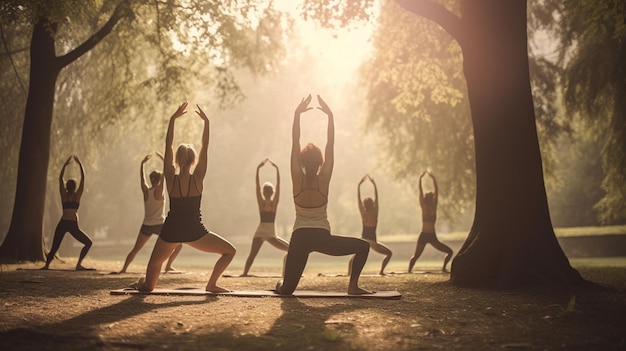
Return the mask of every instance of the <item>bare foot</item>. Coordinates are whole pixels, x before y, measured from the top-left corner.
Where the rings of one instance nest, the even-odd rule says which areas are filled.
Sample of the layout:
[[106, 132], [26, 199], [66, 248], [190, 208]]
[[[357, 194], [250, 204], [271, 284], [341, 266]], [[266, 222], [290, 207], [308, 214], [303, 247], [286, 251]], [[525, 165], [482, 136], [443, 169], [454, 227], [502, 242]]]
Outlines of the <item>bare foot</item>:
[[382, 271], [381, 272], [380, 270], [379, 275], [383, 276], [387, 275]]
[[141, 290], [141, 288], [143, 285], [145, 281], [145, 278], [143, 277], [141, 277], [138, 281], [129, 285], [129, 289], [130, 288], [138, 290]]
[[248, 274], [242, 274], [238, 277], [250, 277], [250, 275]]
[[79, 265], [76, 266], [76, 270], [79, 271], [83, 270], [87, 270], [91, 271], [92, 270], [96, 270], [93, 268], [87, 268], [79, 264]]
[[222, 293], [231, 292], [231, 290], [223, 288], [220, 287], [216, 285], [211, 287], [208, 285], [207, 284], [206, 291], [214, 293]]
[[172, 267], [166, 267], [165, 270], [166, 274], [168, 272], [178, 272], [178, 270], [176, 268]]
[[370, 294], [374, 293], [374, 291], [370, 291], [360, 288], [358, 286], [356, 287], [349, 287], [348, 292], [349, 295], [357, 295]]
[[278, 281], [275, 287], [275, 291], [277, 294], [281, 294], [282, 281]]
[[47, 266], [43, 266], [45, 267], [40, 268], [40, 270], [49, 270], [49, 267]]

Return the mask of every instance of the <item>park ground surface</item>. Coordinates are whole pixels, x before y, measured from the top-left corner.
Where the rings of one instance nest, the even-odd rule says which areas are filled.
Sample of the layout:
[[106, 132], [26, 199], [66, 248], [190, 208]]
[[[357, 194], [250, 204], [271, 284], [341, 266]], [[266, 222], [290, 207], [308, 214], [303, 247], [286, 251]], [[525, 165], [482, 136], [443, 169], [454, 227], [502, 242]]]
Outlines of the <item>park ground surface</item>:
[[[574, 264], [584, 277], [609, 288], [574, 292], [520, 291], [495, 291], [460, 288], [452, 285], [447, 274], [414, 274], [361, 277], [361, 286], [376, 290], [399, 290], [403, 295], [400, 300], [342, 299], [253, 298], [186, 296], [111, 296], [108, 290], [125, 287], [143, 276], [139, 265], [131, 266], [137, 273], [106, 274], [119, 269], [120, 262], [90, 259], [88, 263], [99, 270], [78, 272], [71, 270], [76, 262], [67, 257], [64, 263], [54, 261], [50, 271], [37, 271], [42, 264], [27, 263], [0, 266], [0, 350], [153, 350], [166, 349], [189, 350], [441, 350], [626, 350], [626, 266], [623, 258], [599, 264]], [[179, 267], [187, 273], [163, 275], [158, 285], [163, 288], [204, 287], [208, 278], [206, 269]], [[347, 277], [321, 277], [306, 271], [298, 289], [344, 291], [347, 287]], [[222, 278], [218, 283], [230, 289], [272, 289], [277, 278]]]

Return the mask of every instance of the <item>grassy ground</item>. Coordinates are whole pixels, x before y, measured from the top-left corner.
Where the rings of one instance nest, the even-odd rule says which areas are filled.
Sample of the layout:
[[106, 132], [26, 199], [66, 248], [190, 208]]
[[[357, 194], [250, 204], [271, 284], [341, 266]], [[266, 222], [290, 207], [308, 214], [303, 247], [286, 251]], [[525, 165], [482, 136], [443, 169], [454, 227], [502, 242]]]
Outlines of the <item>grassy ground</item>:
[[[594, 264], [577, 266], [584, 277], [614, 289], [555, 294], [521, 291], [500, 292], [457, 288], [451, 285], [445, 274], [417, 274], [361, 278], [362, 287], [378, 290], [397, 290], [404, 294], [401, 300], [242, 298], [228, 297], [138, 296], [112, 296], [108, 290], [123, 287], [137, 280], [142, 274], [113, 275], [104, 273], [119, 269], [119, 262], [91, 260], [99, 271], [83, 272], [70, 271], [74, 263], [70, 258], [65, 264], [57, 263], [54, 267], [68, 270], [37, 271], [41, 265], [27, 264], [2, 266], [0, 277], [0, 350], [152, 350], [156, 349], [211, 350], [424, 350], [442, 349], [483, 350], [487, 349], [568, 350], [626, 350], [626, 267], [620, 263], [616, 267]], [[206, 272], [190, 268], [187, 274], [163, 275], [159, 287], [203, 287], [207, 279]], [[346, 290], [347, 278], [320, 277], [306, 273], [298, 289]], [[278, 279], [264, 278], [222, 278], [221, 285], [233, 289], [271, 289]]]

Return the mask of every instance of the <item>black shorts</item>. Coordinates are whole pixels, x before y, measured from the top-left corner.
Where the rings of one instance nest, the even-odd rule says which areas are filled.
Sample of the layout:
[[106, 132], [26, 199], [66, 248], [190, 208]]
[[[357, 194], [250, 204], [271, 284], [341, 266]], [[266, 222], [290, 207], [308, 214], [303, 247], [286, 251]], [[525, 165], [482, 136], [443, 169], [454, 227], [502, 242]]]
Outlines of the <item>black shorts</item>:
[[152, 225], [147, 225], [143, 224], [140, 229], [140, 233], [148, 236], [154, 234], [159, 235], [161, 232], [163, 225], [164, 224]]

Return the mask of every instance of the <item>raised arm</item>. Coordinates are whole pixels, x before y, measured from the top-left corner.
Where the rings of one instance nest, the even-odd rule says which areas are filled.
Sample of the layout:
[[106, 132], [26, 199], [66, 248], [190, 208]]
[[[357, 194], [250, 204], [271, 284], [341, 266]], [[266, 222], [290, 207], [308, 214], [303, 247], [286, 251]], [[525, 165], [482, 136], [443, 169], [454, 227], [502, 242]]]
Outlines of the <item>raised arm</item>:
[[423, 178], [426, 173], [426, 171], [425, 171], [420, 175], [419, 182], [419, 196], [420, 206], [423, 206], [424, 204], [424, 199], [422, 182]]
[[328, 118], [327, 137], [327, 141], [325, 151], [325, 159], [321, 169], [320, 173], [325, 175], [325, 176], [329, 181], [332, 174], [334, 163], [334, 137], [335, 133], [334, 126], [334, 118], [332, 112], [324, 100], [318, 95], [317, 97], [320, 105], [319, 109], [326, 114]]
[[255, 176], [256, 184], [256, 192], [257, 202], [259, 206], [259, 210], [261, 209], [263, 204], [263, 200], [262, 191], [260, 183], [260, 177], [259, 172], [260, 174], [260, 169], [267, 161], [267, 159], [264, 159], [264, 160], [260, 162], [256, 169], [256, 178]]
[[[164, 178], [165, 177], [161, 176], [158, 183], [155, 185], [154, 194], [156, 199], [161, 200], [163, 195], [164, 182]], [[154, 153], [160, 158], [162, 162], [164, 161], [164, 157], [158, 150]]]
[[61, 194], [65, 194], [67, 190], [66, 190], [64, 178], [64, 174], [67, 166], [71, 163], [73, 156], [69, 156], [62, 168], [59, 175], [59, 190]]
[[368, 175], [368, 177], [372, 183], [374, 188], [374, 201], [375, 209], [378, 210], [378, 203], [379, 205], [378, 199], [378, 195], [377, 186], [374, 180], [371, 176]]
[[140, 184], [144, 197], [144, 201], [146, 201], [148, 197], [148, 191], [149, 187], [146, 180], [145, 175], [145, 171], [144, 166], [145, 168], [145, 163], [150, 159], [152, 155], [151, 154], [147, 154], [141, 162], [140, 165]]
[[272, 161], [268, 159], [268, 160], [272, 166], [276, 169], [276, 181], [274, 197], [273, 202], [273, 206], [275, 212], [280, 198], [280, 174], [278, 166]]
[[437, 205], [438, 197], [438, 187], [436, 179], [434, 175], [429, 171], [428, 173], [431, 178], [432, 178], [434, 187], [434, 202], [435, 206]]
[[201, 109], [199, 105], [196, 105], [197, 109], [196, 112], [203, 121], [204, 125], [201, 143], [201, 146], [198, 157], [198, 161], [194, 172], [198, 186], [201, 187], [203, 179], [206, 173], [208, 156], [208, 152], [210, 129], [210, 122], [205, 112]]
[[80, 177], [81, 177], [79, 185], [76, 192], [77, 196], [77, 201], [82, 195], [84, 190], [85, 178], [85, 174], [83, 165], [79, 158], [75, 155], [73, 157], [79, 166], [80, 172]]
[[169, 189], [169, 187], [173, 186], [173, 182], [175, 173], [174, 152], [172, 142], [173, 144], [173, 140], [175, 120], [186, 113], [185, 110], [188, 104], [187, 102], [183, 102], [178, 108], [175, 112], [170, 118], [168, 128], [166, 135], [165, 151], [164, 160], [163, 172], [164, 176], [167, 181], [168, 190], [170, 193], [172, 189]]
[[[301, 134], [300, 125], [300, 117], [302, 113], [307, 111], [311, 109], [308, 105], [312, 99], [310, 94], [305, 98], [303, 98], [298, 106], [294, 112], [294, 116], [292, 130], [292, 137], [291, 160], [291, 170], [292, 180], [299, 179], [302, 175], [302, 167], [300, 157], [300, 132]], [[294, 182], [294, 188], [297, 183], [299, 187], [299, 182]]]
[[359, 210], [362, 215], [365, 213], [365, 209], [362, 201], [361, 190], [361, 186], [364, 182], [367, 177], [367, 175], [366, 175], [362, 177], [362, 178], [359, 182], [357, 188], [357, 194]]

